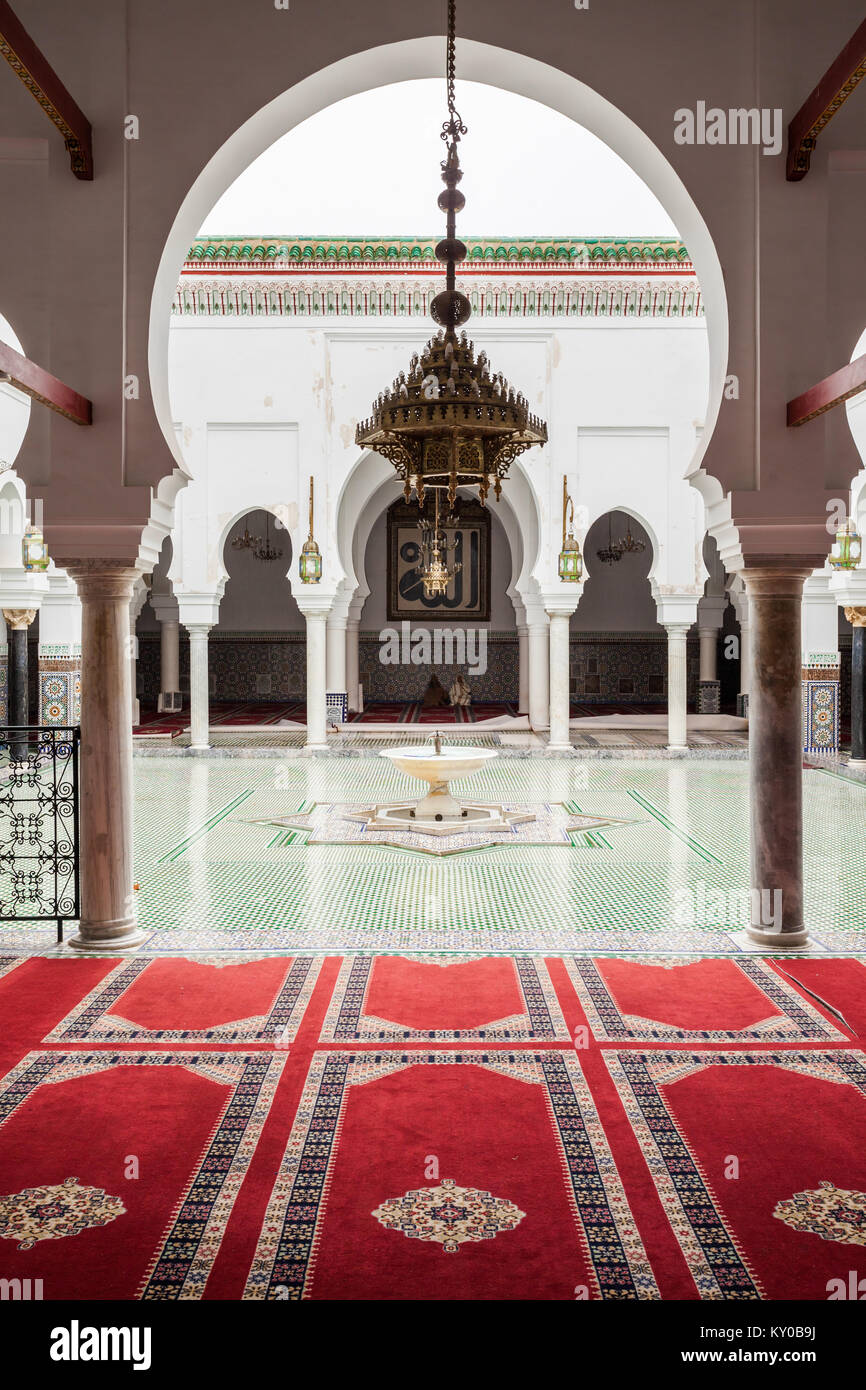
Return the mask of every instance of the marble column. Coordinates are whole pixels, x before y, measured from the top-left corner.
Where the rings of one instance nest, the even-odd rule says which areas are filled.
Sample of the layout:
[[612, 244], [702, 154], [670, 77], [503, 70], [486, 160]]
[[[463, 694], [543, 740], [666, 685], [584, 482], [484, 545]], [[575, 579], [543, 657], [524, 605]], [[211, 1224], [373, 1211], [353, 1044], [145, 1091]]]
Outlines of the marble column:
[[528, 624], [529, 690], [528, 704], [530, 725], [533, 730], [544, 730], [549, 728], [550, 718], [549, 693], [549, 626], [547, 620], [543, 622], [533, 620]]
[[346, 693], [346, 668], [347, 620], [346, 615], [332, 612], [327, 618], [326, 641], [326, 683], [327, 693], [339, 694]]
[[160, 624], [160, 690], [158, 702], [158, 710], [174, 710], [180, 706], [179, 640], [180, 623], [177, 617], [163, 617], [158, 613]]
[[576, 601], [571, 590], [567, 598], [558, 596], [546, 599], [546, 609], [549, 619], [549, 719], [550, 725], [548, 751], [571, 752], [570, 731], [570, 618], [576, 607]]
[[752, 665], [749, 713], [750, 723], [751, 919], [746, 932], [750, 939], [775, 949], [804, 946], [808, 939], [803, 913], [802, 786], [801, 610], [803, 583], [812, 570], [793, 564], [744, 570], [743, 576], [749, 597], [752, 632]]
[[529, 628], [524, 624], [520, 624], [517, 629], [518, 639], [518, 714], [527, 714], [529, 710]]
[[209, 748], [209, 684], [208, 641], [211, 624], [200, 622], [185, 622], [190, 642], [190, 749], [203, 750]]
[[354, 713], [359, 711], [360, 663], [359, 640], [360, 619], [351, 617], [347, 619], [346, 632], [346, 683], [348, 702], [348, 711]]
[[305, 613], [307, 637], [306, 646], [306, 717], [307, 731], [306, 750], [312, 752], [327, 749], [326, 714], [326, 689], [327, 609], [307, 609]]
[[700, 656], [700, 669], [699, 678], [701, 682], [714, 682], [717, 678], [717, 646], [718, 630], [714, 627], [709, 628], [699, 627]]
[[82, 606], [82, 665], [80, 803], [81, 916], [78, 933], [68, 943], [80, 949], [109, 951], [140, 944], [146, 936], [137, 926], [132, 879], [133, 796], [132, 779], [132, 735], [130, 721], [129, 609], [137, 570], [119, 560], [74, 561], [64, 566], [76, 583]]
[[687, 748], [687, 640], [690, 624], [680, 623], [665, 624], [667, 635], [668, 661], [668, 748], [677, 751]]
[[845, 616], [852, 625], [851, 691], [851, 753], [848, 765], [866, 766], [866, 606], [849, 607], [844, 608]]
[[[25, 727], [30, 724], [29, 691], [28, 631], [38, 612], [34, 609], [2, 609], [8, 635], [8, 718], [10, 726]], [[27, 742], [12, 744], [9, 751], [13, 761], [26, 759], [27, 755]]]

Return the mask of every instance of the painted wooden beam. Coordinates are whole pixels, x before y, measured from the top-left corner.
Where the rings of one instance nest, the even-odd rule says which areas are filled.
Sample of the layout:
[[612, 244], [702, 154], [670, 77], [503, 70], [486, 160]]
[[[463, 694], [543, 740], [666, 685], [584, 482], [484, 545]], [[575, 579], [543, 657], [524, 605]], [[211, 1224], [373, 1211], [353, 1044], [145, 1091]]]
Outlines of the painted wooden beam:
[[825, 73], [789, 125], [786, 178], [790, 181], [801, 181], [809, 171], [812, 152], [816, 145], [818, 136], [866, 74], [866, 19]]
[[70, 157], [72, 171], [78, 179], [93, 180], [92, 136], [90, 124], [38, 47], [30, 37], [6, 1], [0, 0], [0, 52], [63, 136]]
[[92, 405], [90, 401], [6, 344], [0, 341], [0, 381], [6, 381], [14, 387], [61, 415], [79, 425], [90, 425], [92, 421]]
[[866, 355], [863, 355], [823, 380], [787, 404], [787, 423], [789, 427], [799, 426], [835, 407], [852, 397], [866, 390]]

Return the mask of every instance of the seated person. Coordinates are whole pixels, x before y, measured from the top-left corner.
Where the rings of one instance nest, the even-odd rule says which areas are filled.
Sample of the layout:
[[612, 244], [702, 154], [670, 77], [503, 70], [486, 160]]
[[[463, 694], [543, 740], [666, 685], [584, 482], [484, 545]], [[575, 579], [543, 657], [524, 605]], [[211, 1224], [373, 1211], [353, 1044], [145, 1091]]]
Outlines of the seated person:
[[436, 708], [445, 706], [448, 702], [448, 697], [446, 692], [434, 672], [431, 677], [423, 698], [423, 708]]
[[472, 699], [472, 695], [464, 676], [460, 672], [452, 684], [449, 691], [449, 698], [451, 706], [470, 706]]

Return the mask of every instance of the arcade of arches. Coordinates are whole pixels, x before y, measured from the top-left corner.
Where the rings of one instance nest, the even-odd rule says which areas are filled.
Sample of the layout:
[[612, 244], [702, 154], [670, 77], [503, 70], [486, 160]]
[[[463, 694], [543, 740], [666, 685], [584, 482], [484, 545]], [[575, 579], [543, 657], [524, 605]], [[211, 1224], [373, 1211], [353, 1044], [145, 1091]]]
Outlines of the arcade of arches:
[[[703, 151], [674, 139], [672, 101], [645, 73], [600, 6], [585, 58], [564, 57], [547, 7], [478, 0], [459, 51], [468, 81], [502, 89], [594, 133], [659, 201], [677, 234], [581, 226], [467, 236], [456, 280], [472, 311], [464, 332], [507, 384], [473, 383], [546, 424], [547, 442], [515, 450], [498, 498], [462, 480], [420, 505], [389, 456], [363, 444], [386, 389], [440, 392], [432, 361], [469, 351], [430, 317], [444, 284], [434, 188], [428, 236], [366, 234], [360, 221], [311, 237], [303, 203], [291, 227], [215, 236], [207, 214], [272, 144], [334, 106], [386, 87], [399, 114], [402, 86], [440, 73], [443, 47], [413, 12], [397, 44], [388, 5], [369, 5], [369, 52], [351, 52], [352, 6], [333, 0], [331, 21], [289, 11], [316, 64], [250, 14], [259, 70], [216, 86], [234, 36], [228, 0], [214, 0], [189, 88], [154, 99], [135, 54], [180, 42], [161, 3], [105, 25], [99, 65], [110, 70], [130, 48], [129, 89], [100, 91], [59, 0], [18, 0], [22, 21], [92, 114], [135, 107], [142, 138], [127, 139], [122, 171], [75, 178], [63, 142], [12, 73], [0, 72], [0, 187], [21, 272], [1, 286], [0, 499], [0, 1081], [18, 1146], [0, 1183], [0, 1243], [16, 1278], [52, 1278], [57, 1299], [466, 1298], [507, 1298], [824, 1299], [837, 1264], [862, 1250], [866, 961], [862, 843], [866, 813], [866, 567], [848, 546], [866, 531], [866, 302], [859, 249], [866, 201], [863, 104], [853, 87], [796, 180], [758, 148]], [[744, 51], [786, 125], [860, 18], [853, 2], [789, 3], [719, 58], [719, 83], [736, 98]], [[697, 72], [717, 31], [698, 12], [677, 56], [677, 72]], [[718, 1154], [744, 1154], [758, 1175], [747, 1200], [718, 1179]], [[165, 1176], [120, 1186], [115, 1143]], [[438, 592], [425, 571], [437, 525], [449, 574]], [[48, 258], [45, 225], [70, 229], [65, 270]], [[663, 59], [636, 3], [621, 0], [646, 49]], [[68, 838], [49, 844], [45, 806], [69, 819]], [[766, 1133], [785, 1134], [791, 1170], [774, 1163]], [[86, 1143], [76, 1128], [73, 1088], [91, 1121]], [[442, 1174], [420, 1167], [415, 1153], [443, 1156]]]

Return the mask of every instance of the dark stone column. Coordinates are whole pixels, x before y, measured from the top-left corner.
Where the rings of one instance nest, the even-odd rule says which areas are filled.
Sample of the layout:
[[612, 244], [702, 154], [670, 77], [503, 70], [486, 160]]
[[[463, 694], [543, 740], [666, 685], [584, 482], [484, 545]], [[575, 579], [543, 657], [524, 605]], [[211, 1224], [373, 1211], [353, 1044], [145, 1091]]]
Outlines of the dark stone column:
[[743, 576], [750, 601], [751, 653], [750, 727], [751, 911], [747, 935], [770, 949], [802, 947], [808, 941], [803, 912], [801, 623], [802, 589], [811, 568], [782, 564], [745, 570]]
[[[36, 609], [4, 609], [3, 614], [8, 630], [8, 721], [11, 726], [25, 726], [29, 725], [28, 630], [36, 614]], [[27, 757], [27, 742], [11, 745], [10, 754], [13, 760], [20, 761]]]

